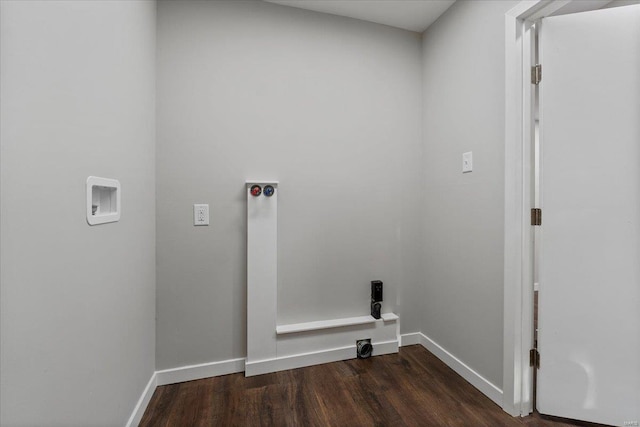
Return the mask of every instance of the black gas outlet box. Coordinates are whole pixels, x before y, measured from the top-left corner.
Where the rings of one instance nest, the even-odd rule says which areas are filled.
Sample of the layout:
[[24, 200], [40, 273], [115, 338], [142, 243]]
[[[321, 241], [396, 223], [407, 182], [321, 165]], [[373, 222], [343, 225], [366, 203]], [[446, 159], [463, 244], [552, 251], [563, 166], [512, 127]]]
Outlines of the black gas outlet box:
[[383, 282], [379, 280], [375, 280], [371, 282], [371, 301], [374, 302], [379, 302], [383, 301]]

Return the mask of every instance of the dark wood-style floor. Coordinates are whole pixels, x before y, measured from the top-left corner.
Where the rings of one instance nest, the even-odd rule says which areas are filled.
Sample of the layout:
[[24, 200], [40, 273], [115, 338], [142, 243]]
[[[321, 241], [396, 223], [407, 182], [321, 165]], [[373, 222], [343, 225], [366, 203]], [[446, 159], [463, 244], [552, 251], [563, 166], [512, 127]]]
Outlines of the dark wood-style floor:
[[246, 378], [242, 373], [158, 387], [153, 396], [139, 426], [319, 426], [458, 426], [465, 427], [528, 426], [532, 427], [549, 426], [553, 427], [587, 425], [543, 418], [538, 415], [522, 418], [512, 418], [437, 358], [420, 346], [401, 347], [399, 354], [379, 356], [363, 360], [356, 359]]

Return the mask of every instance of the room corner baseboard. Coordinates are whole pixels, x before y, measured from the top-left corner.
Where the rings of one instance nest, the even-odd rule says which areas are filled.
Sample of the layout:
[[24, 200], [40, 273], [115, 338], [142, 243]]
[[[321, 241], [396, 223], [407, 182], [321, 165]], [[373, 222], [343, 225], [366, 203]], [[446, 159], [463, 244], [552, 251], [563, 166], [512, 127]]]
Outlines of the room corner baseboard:
[[503, 399], [503, 391], [475, 371], [467, 365], [434, 341], [422, 333], [413, 333], [400, 336], [402, 345], [403, 346], [415, 344], [420, 344], [437, 357], [467, 381], [499, 406], [502, 407]]
[[[231, 359], [224, 361], [193, 365], [157, 371], [153, 374], [136, 405], [126, 425], [128, 427], [136, 427], [140, 422], [157, 386], [201, 379], [241, 372], [245, 371], [247, 376], [259, 375], [265, 373], [291, 369], [355, 358], [355, 345], [323, 351], [293, 355], [276, 359], [246, 363], [244, 358]], [[472, 385], [501, 407], [504, 392], [431, 339], [419, 332], [400, 335], [400, 341], [373, 342], [374, 355], [396, 353], [399, 346], [405, 346], [417, 344], [421, 345], [437, 357]]]
[[234, 373], [243, 372], [245, 360], [244, 358], [237, 358], [224, 361], [193, 365], [159, 371], [154, 372], [137, 403], [125, 427], [134, 427], [138, 426], [151, 399], [155, 390], [158, 386], [212, 377]]
[[127, 422], [126, 427], [137, 427], [139, 424], [150, 401], [157, 386], [157, 377], [155, 371], [151, 377], [149, 381], [137, 403], [132, 413]]
[[237, 358], [223, 361], [192, 365], [182, 367], [156, 371], [157, 383], [158, 386], [182, 382], [195, 380], [229, 374], [243, 372], [245, 368], [245, 358]]

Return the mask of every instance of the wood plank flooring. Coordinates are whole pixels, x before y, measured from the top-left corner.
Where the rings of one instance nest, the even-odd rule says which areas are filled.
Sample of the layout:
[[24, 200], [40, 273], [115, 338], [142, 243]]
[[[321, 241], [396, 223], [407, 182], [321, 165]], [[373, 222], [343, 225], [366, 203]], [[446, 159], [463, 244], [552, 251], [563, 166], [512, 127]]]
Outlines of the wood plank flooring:
[[247, 378], [241, 373], [158, 387], [151, 400], [139, 426], [224, 426], [322, 426], [430, 426], [491, 427], [502, 426], [557, 427], [594, 425], [560, 420], [552, 420], [536, 415], [525, 418], [512, 418], [423, 347], [417, 345], [401, 348], [399, 354], [379, 356], [363, 360], [350, 360]]

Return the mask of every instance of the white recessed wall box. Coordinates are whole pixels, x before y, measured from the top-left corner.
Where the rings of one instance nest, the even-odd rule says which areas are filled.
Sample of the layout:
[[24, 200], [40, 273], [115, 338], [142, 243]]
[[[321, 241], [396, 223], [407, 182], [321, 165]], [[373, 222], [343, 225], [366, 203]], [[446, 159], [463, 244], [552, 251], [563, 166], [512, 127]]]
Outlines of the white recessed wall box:
[[121, 197], [120, 184], [118, 180], [91, 176], [87, 178], [86, 187], [86, 211], [87, 221], [89, 225], [95, 225], [119, 221], [121, 213]]

